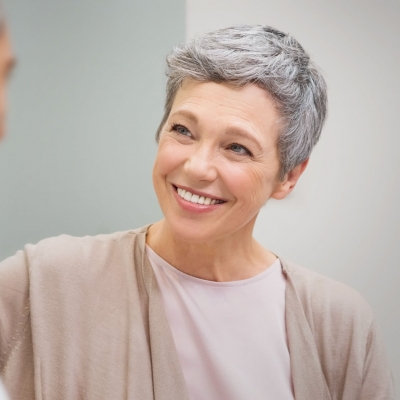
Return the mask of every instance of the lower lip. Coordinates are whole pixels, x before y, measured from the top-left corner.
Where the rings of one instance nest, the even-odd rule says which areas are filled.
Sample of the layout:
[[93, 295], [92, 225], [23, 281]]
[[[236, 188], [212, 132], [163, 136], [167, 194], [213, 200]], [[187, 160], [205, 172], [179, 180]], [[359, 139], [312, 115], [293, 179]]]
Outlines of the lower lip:
[[190, 212], [199, 213], [204, 213], [213, 211], [217, 209], [226, 203], [222, 203], [211, 205], [204, 205], [188, 201], [179, 196], [175, 187], [171, 187], [173, 188], [173, 193], [178, 204], [185, 210]]

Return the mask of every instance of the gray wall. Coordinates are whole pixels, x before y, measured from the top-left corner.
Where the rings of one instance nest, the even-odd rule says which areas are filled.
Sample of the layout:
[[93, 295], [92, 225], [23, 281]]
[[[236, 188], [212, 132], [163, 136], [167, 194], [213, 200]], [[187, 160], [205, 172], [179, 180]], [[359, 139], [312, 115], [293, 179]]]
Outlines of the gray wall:
[[270, 201], [260, 214], [254, 234], [264, 246], [285, 257], [312, 269], [353, 286], [364, 295], [373, 307], [383, 332], [398, 390], [400, 390], [400, 267], [400, 121], [399, 116], [400, 94], [400, 1], [352, 0], [344, 2], [333, 0], [318, 1], [314, 0], [187, 0], [187, 38], [192, 37], [196, 32], [228, 26], [235, 23], [256, 23], [267, 24], [293, 34], [309, 52], [325, 73], [329, 89], [329, 118], [321, 140], [312, 156], [308, 169], [291, 196], [282, 202]]
[[74, 235], [104, 233], [137, 227], [161, 218], [151, 181], [151, 169], [156, 149], [154, 135], [162, 114], [165, 88], [164, 63], [165, 57], [173, 45], [184, 40], [185, 30], [185, 5], [183, 0], [157, 1], [133, 0], [72, 0], [64, 1], [42, 0], [7, 0], [5, 4], [18, 65], [10, 85], [8, 136], [0, 146], [0, 260], [13, 254], [26, 243], [34, 243], [45, 237], [66, 233]]

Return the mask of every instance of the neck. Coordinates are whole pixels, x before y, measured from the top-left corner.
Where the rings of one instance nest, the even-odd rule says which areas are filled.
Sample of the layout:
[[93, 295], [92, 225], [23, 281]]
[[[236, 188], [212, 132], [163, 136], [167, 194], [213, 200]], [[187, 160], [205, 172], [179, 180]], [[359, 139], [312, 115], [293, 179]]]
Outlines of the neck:
[[177, 269], [189, 275], [199, 278], [212, 281], [231, 281], [248, 279], [264, 271], [276, 260], [276, 256], [262, 247], [252, 236], [252, 227], [243, 231], [237, 232], [226, 237], [214, 241], [202, 242], [189, 242], [175, 236], [164, 219], [151, 226], [146, 239], [146, 243], [161, 257]]

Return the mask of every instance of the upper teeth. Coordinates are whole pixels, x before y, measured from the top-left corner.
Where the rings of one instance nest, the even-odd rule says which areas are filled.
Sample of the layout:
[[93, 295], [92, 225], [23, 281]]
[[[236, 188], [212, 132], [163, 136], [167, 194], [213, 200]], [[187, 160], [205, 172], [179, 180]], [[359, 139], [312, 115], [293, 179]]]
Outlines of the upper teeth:
[[178, 191], [179, 196], [188, 201], [195, 203], [207, 205], [221, 203], [222, 201], [214, 199], [212, 199], [208, 197], [200, 196], [196, 194], [193, 194], [190, 192], [180, 188], [177, 188], [177, 193]]

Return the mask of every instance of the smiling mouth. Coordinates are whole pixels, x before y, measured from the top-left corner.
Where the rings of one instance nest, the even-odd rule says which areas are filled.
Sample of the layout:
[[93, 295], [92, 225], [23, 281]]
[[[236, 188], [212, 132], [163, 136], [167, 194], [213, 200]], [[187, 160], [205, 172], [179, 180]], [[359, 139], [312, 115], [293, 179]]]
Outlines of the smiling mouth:
[[212, 205], [225, 203], [226, 201], [219, 199], [202, 196], [195, 194], [194, 194], [189, 191], [174, 186], [175, 189], [179, 196], [183, 199], [187, 201], [195, 204], [206, 205]]

